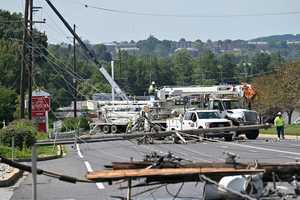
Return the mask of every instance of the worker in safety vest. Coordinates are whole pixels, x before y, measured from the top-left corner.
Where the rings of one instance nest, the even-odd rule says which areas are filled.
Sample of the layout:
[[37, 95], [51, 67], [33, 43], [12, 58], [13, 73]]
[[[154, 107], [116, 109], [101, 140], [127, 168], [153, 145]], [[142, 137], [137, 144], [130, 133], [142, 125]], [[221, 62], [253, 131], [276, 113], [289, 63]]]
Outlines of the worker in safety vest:
[[133, 123], [132, 119], [129, 119], [128, 124], [126, 129], [126, 133], [131, 133], [133, 125]]
[[274, 125], [275, 125], [278, 137], [279, 140], [281, 138], [284, 139], [284, 124], [285, 124], [283, 116], [282, 118], [282, 113], [280, 112], [278, 112], [277, 116], [274, 121]]

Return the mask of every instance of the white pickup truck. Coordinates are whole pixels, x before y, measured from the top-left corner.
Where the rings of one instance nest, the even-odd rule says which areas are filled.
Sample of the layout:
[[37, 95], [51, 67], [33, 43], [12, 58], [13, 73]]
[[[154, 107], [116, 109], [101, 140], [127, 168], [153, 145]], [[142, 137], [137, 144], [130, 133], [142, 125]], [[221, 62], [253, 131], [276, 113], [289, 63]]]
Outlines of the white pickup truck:
[[[169, 119], [167, 119], [167, 131], [181, 130], [200, 129], [216, 128], [221, 127], [228, 127], [232, 126], [232, 122], [231, 121], [227, 119], [221, 118], [219, 111], [213, 110], [193, 110], [191, 111], [187, 111], [183, 117], [182, 116], [177, 118]], [[228, 141], [232, 140], [232, 135], [234, 134], [226, 133], [206, 133], [206, 135], [204, 136], [211, 137], [224, 137], [225, 140]]]

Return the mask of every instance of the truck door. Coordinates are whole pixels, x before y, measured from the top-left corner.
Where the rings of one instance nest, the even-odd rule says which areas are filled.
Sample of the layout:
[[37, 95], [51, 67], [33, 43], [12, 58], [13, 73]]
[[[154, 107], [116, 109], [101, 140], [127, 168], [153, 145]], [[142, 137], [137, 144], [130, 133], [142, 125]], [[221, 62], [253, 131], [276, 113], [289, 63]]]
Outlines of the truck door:
[[225, 118], [226, 112], [224, 109], [224, 107], [221, 100], [215, 100], [211, 101], [211, 109], [215, 110], [219, 110], [220, 114], [220, 115], [223, 119], [224, 116]]
[[196, 127], [196, 125], [197, 117], [195, 112], [189, 112], [187, 113], [186, 113], [183, 124], [183, 129], [195, 129]]

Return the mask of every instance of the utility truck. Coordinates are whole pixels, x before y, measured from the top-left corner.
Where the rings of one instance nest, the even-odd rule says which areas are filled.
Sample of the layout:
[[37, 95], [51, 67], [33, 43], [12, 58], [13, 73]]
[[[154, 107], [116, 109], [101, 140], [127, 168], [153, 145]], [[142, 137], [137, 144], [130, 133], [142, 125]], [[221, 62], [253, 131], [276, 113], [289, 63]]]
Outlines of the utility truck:
[[[157, 91], [157, 95], [161, 102], [166, 102], [174, 100], [176, 106], [177, 99], [183, 99], [184, 104], [183, 107], [184, 107], [183, 111], [192, 108], [200, 109], [217, 110], [222, 118], [225, 118], [232, 121], [233, 125], [237, 126], [248, 125], [258, 125], [259, 123], [258, 113], [251, 109], [251, 102], [256, 93], [252, 86], [248, 84], [244, 84], [235, 86], [229, 85], [207, 86], [192, 86], [178, 87], [166, 86]], [[242, 132], [236, 132], [236, 136], [243, 134], [249, 139], [256, 139], [259, 135], [259, 129], [255, 129]]]
[[[221, 118], [220, 114], [218, 110], [192, 110], [190, 111], [185, 112], [184, 116], [180, 115], [179, 117], [171, 119], [167, 119], [166, 124], [167, 122], [167, 131], [178, 131], [196, 129], [207, 129], [212, 128], [231, 127], [232, 125], [232, 121], [224, 118]], [[224, 132], [220, 133], [207, 133], [203, 136], [208, 137], [223, 137], [227, 141], [231, 141], [233, 136], [234, 135], [230, 132]]]
[[[248, 125], [255, 125], [259, 124], [259, 118], [257, 112], [252, 110], [247, 109], [243, 109], [243, 107], [238, 99], [220, 98], [213, 98], [209, 100], [208, 105], [208, 109], [214, 109], [218, 110], [221, 116], [221, 117], [229, 119], [232, 121], [233, 125], [237, 126]], [[248, 130], [242, 133], [243, 132], [237, 132], [236, 135], [237, 136], [244, 133], [248, 140], [249, 139], [256, 139], [259, 135], [259, 129], [255, 129], [253, 130]]]

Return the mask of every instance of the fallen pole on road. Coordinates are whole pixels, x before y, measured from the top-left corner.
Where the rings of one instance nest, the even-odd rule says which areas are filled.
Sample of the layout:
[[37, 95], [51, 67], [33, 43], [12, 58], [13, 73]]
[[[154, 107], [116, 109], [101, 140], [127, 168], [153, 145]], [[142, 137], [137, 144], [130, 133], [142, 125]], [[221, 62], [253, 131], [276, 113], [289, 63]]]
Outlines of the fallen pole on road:
[[[85, 143], [104, 142], [111, 141], [124, 140], [128, 140], [143, 137], [151, 137], [155, 138], [166, 137], [174, 135], [177, 135], [175, 131], [161, 131], [159, 132], [141, 132], [126, 134], [115, 134], [96, 136], [84, 136], [78, 137], [81, 139], [76, 141], [78, 142], [76, 143]], [[190, 135], [198, 136], [202, 136], [206, 133], [212, 133], [210, 132], [216, 133], [225, 132], [236, 131], [240, 131], [253, 130], [270, 128], [272, 126], [269, 124], [261, 124], [257, 125], [251, 125], [241, 126], [225, 127], [215, 128], [203, 129], [199, 129], [181, 130], [180, 133], [186, 133]], [[54, 143], [61, 144], [73, 144], [76, 138], [71, 138], [67, 139], [61, 139], [41, 140], [36, 143], [40, 146], [54, 144]]]

